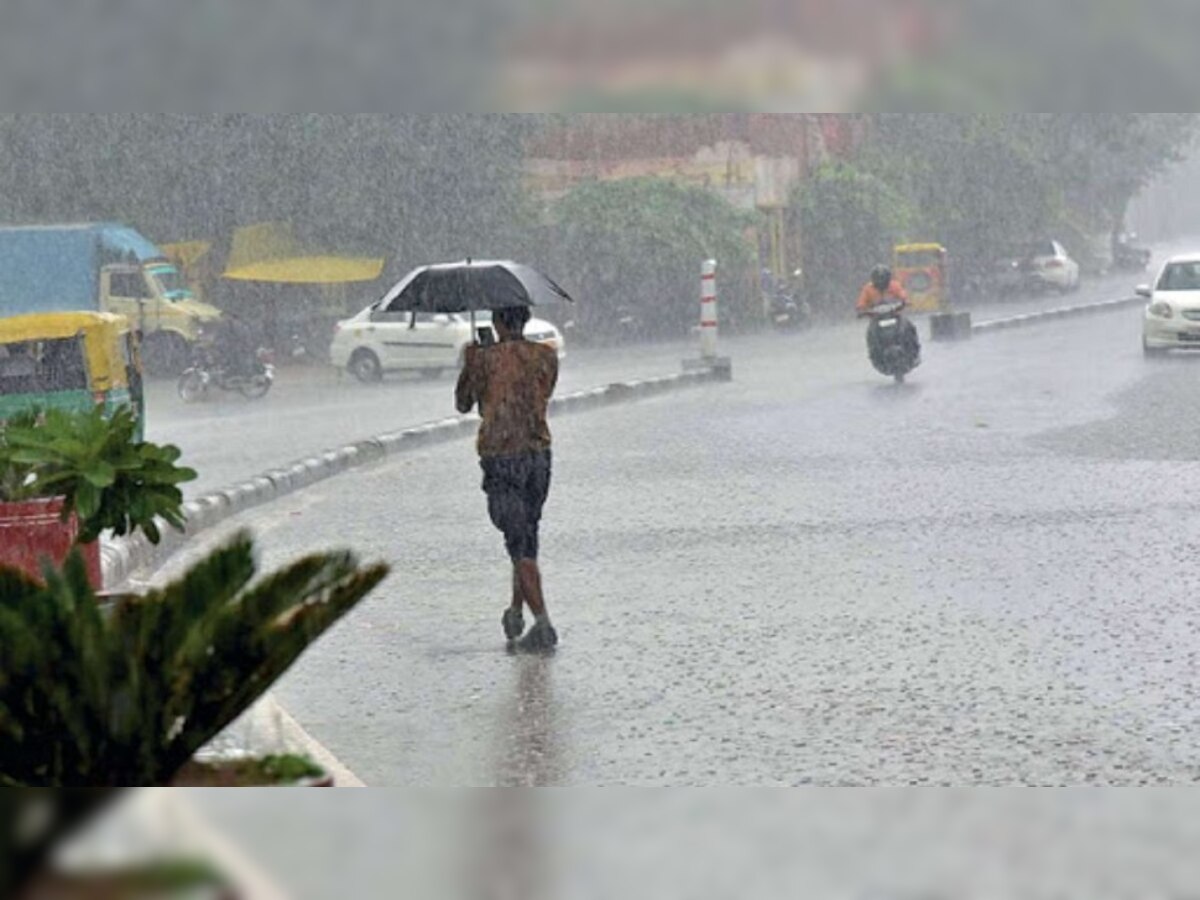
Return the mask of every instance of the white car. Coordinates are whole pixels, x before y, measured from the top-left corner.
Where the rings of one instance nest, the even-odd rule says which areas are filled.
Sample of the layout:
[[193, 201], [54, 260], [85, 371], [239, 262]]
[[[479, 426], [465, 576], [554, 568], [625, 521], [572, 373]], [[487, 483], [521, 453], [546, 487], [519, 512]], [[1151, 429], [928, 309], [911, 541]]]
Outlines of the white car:
[[[461, 368], [464, 349], [473, 341], [470, 314], [441, 314], [398, 312], [380, 309], [376, 302], [351, 318], [337, 323], [330, 350], [330, 359], [334, 366], [349, 372], [362, 382], [378, 382], [388, 371], [418, 371], [433, 377], [445, 370]], [[527, 339], [548, 345], [555, 349], [560, 359], [565, 358], [565, 343], [559, 330], [552, 323], [531, 317], [524, 332]], [[476, 327], [494, 333], [490, 311], [480, 311], [475, 314]]]
[[1080, 285], [1080, 266], [1068, 253], [1061, 243], [1055, 240], [1037, 241], [1027, 248], [1026, 264], [1028, 276], [1033, 287], [1056, 289], [1064, 294], [1078, 289]]
[[1146, 356], [1158, 356], [1174, 348], [1200, 349], [1200, 254], [1173, 257], [1165, 263], [1153, 288], [1144, 284], [1137, 288], [1137, 294], [1149, 300], [1143, 320], [1143, 348]]

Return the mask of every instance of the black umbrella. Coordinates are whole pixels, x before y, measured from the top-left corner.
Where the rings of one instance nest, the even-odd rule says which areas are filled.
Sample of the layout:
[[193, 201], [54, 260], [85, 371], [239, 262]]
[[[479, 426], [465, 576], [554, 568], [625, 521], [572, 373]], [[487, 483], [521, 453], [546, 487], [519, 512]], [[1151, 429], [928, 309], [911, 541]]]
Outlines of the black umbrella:
[[380, 308], [394, 312], [458, 313], [518, 306], [539, 306], [572, 299], [564, 289], [542, 273], [527, 265], [511, 261], [466, 261], [458, 263], [425, 266], [411, 272], [391, 289], [380, 303]]

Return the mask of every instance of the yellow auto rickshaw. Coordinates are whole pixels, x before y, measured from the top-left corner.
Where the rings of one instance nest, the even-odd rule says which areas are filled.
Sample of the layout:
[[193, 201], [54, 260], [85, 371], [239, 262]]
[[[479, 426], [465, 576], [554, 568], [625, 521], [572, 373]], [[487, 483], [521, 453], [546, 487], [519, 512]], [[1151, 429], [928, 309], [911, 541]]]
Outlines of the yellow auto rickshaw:
[[37, 409], [87, 410], [101, 405], [109, 415], [120, 407], [133, 408], [140, 440], [144, 429], [144, 399], [141, 361], [136, 334], [125, 317], [108, 313], [79, 311], [32, 314], [0, 319], [0, 423], [19, 413]]
[[911, 310], [921, 312], [935, 312], [945, 309], [949, 301], [947, 294], [947, 251], [942, 245], [935, 243], [898, 244], [894, 249], [893, 275], [901, 283], [909, 297]]

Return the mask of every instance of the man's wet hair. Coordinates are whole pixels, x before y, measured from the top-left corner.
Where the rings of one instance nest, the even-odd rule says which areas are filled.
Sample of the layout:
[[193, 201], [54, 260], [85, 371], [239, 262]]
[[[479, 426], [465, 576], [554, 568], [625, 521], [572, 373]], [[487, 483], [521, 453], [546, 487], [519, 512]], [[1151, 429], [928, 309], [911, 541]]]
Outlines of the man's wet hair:
[[520, 335], [531, 316], [528, 306], [512, 306], [496, 309], [493, 315], [496, 324], [511, 333]]

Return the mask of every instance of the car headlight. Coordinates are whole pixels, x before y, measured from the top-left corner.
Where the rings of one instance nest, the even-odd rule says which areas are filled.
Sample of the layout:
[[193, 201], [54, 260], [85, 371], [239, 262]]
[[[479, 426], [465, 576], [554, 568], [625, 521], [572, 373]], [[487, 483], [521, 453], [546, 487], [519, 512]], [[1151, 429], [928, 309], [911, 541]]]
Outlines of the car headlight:
[[1151, 315], [1161, 318], [1168, 319], [1173, 318], [1173, 311], [1169, 303], [1165, 301], [1157, 301], [1150, 304], [1148, 310]]

